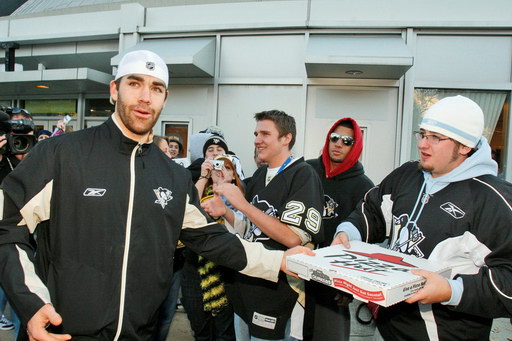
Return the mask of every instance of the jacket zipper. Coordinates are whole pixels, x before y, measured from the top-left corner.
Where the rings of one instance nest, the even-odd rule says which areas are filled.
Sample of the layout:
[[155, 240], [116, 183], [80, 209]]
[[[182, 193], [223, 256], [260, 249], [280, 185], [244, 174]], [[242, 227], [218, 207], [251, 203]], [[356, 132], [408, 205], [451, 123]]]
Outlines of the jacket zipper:
[[121, 278], [120, 303], [119, 307], [118, 324], [116, 334], [113, 340], [116, 341], [119, 339], [122, 329], [124, 314], [126, 290], [127, 272], [130, 241], [133, 209], [135, 182], [135, 161], [137, 152], [142, 153], [141, 145], [139, 143], [132, 151], [130, 159], [130, 184], [129, 201], [126, 225], [125, 244], [123, 258]]

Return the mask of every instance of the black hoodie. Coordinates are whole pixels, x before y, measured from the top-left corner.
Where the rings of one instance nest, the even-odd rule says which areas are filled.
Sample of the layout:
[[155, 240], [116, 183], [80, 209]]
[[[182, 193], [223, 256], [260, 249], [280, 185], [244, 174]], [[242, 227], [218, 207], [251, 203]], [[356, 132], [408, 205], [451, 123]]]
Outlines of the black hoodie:
[[325, 168], [322, 162], [321, 155], [318, 159], [306, 160], [315, 170], [319, 175], [323, 186], [325, 199], [323, 215], [324, 241], [319, 247], [329, 246], [334, 236], [338, 224], [348, 216], [369, 189], [373, 187], [373, 183], [364, 173], [364, 169], [360, 161], [347, 170], [331, 178], [325, 177]]

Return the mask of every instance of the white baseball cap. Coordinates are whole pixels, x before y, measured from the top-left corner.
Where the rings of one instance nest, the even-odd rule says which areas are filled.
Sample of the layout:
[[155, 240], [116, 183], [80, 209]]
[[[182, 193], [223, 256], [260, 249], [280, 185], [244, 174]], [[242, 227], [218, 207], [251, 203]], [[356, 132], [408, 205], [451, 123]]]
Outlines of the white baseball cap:
[[484, 125], [484, 115], [482, 110], [477, 103], [466, 97], [458, 95], [456, 96], [443, 98], [429, 108], [426, 112], [420, 124], [419, 128], [442, 134], [459, 142], [471, 148], [475, 148], [482, 136]]
[[141, 74], [153, 76], [163, 81], [167, 89], [168, 86], [169, 74], [167, 66], [161, 57], [153, 52], [146, 50], [138, 50], [129, 52], [124, 55], [119, 63], [115, 79], [116, 80], [128, 74]]

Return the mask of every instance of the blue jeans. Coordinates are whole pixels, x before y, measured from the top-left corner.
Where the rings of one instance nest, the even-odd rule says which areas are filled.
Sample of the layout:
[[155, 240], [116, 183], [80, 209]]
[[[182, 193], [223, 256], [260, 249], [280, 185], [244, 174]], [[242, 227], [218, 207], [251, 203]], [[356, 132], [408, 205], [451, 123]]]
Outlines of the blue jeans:
[[168, 296], [160, 308], [156, 327], [156, 331], [154, 341], [165, 341], [167, 337], [173, 317], [175, 312], [179, 294], [179, 290], [181, 285], [182, 273], [182, 268], [174, 273], [171, 281], [171, 285]]
[[[234, 317], [235, 331], [237, 341], [267, 341], [269, 340], [257, 338], [253, 336], [251, 336], [249, 332], [249, 328], [246, 322], [235, 313]], [[290, 336], [291, 320], [288, 320], [285, 331], [285, 338], [278, 340], [271, 340], [274, 341], [299, 341], [299, 340]]]
[[[14, 339], [16, 339], [19, 332], [21, 323], [19, 319], [11, 306], [10, 309], [10, 319], [12, 323], [13, 323], [15, 328], [14, 331]], [[0, 316], [5, 313], [4, 312], [7, 304], [7, 298], [1, 286], [0, 287]]]

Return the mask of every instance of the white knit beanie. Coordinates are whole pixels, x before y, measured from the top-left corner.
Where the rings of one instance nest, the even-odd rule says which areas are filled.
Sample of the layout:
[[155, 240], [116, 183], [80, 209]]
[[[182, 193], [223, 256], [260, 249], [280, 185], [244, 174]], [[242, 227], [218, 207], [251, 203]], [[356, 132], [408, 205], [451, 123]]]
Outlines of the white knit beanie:
[[458, 96], [443, 98], [433, 105], [426, 111], [419, 128], [442, 134], [467, 146], [473, 148], [477, 145], [482, 135], [484, 127], [484, 115], [482, 109], [473, 101], [466, 97], [458, 95]]
[[116, 80], [128, 74], [143, 74], [155, 77], [163, 81], [166, 88], [168, 87], [169, 75], [167, 66], [163, 59], [152, 51], [144, 50], [138, 50], [129, 52], [124, 55], [119, 63], [115, 79]]

